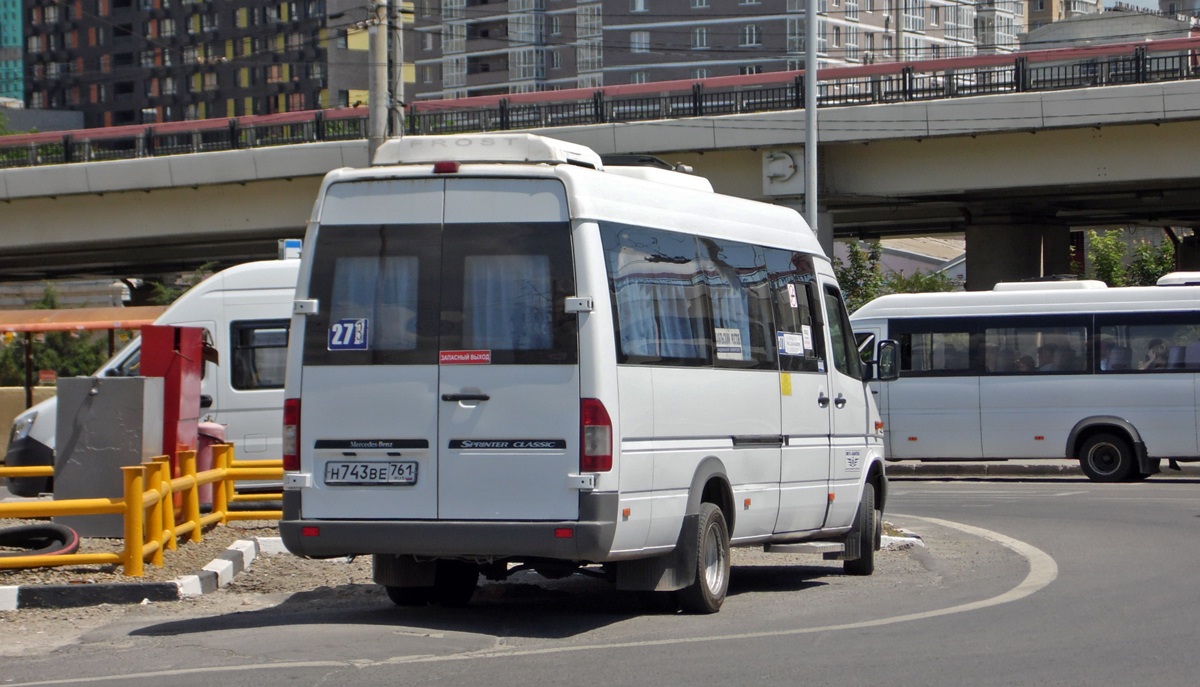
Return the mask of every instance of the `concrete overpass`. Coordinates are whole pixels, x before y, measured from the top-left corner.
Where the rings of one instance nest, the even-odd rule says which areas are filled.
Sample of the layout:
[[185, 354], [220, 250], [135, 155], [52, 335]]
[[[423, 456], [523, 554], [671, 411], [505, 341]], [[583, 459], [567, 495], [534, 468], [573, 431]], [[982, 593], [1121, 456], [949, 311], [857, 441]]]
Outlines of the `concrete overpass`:
[[[965, 232], [968, 242], [968, 272], [976, 288], [996, 279], [1067, 272], [1070, 228], [1138, 223], [1191, 227], [1200, 221], [1200, 81], [1175, 82], [822, 109], [819, 115], [821, 229], [826, 238]], [[322, 175], [334, 167], [367, 165], [365, 140], [0, 170], [0, 280], [86, 274], [138, 274], [190, 268], [210, 260], [229, 262], [274, 255], [276, 238], [301, 236]], [[774, 112], [542, 129], [537, 132], [589, 145], [601, 153], [647, 153], [691, 165], [721, 192], [799, 207], [803, 200], [804, 111]]]

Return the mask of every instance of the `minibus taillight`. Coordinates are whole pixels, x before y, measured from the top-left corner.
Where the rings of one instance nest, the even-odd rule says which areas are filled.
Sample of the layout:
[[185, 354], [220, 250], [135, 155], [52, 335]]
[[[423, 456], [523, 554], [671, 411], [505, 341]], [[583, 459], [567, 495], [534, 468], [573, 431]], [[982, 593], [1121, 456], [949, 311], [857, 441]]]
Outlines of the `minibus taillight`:
[[598, 399], [581, 399], [581, 447], [580, 468], [581, 472], [604, 472], [611, 471], [613, 463], [612, 454], [612, 423], [609, 415], [603, 404]]
[[287, 471], [298, 471], [300, 467], [299, 452], [301, 405], [300, 399], [291, 398], [284, 401], [282, 447], [283, 469]]
[[434, 174], [453, 174], [459, 172], [459, 163], [456, 161], [439, 161], [434, 163], [433, 170]]

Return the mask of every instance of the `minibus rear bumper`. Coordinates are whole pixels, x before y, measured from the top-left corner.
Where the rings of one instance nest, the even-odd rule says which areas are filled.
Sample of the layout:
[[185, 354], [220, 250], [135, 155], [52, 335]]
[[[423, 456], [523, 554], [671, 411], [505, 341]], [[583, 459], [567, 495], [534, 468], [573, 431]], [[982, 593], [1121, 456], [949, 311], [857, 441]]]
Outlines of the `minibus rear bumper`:
[[371, 554], [411, 555], [432, 557], [543, 558], [572, 561], [600, 562], [609, 557], [615, 534], [618, 497], [616, 493], [585, 494], [580, 497], [580, 519], [567, 521], [467, 521], [433, 520], [321, 520], [297, 518], [300, 492], [284, 491], [284, 518], [279, 524], [282, 541], [290, 553], [313, 558], [323, 558]]

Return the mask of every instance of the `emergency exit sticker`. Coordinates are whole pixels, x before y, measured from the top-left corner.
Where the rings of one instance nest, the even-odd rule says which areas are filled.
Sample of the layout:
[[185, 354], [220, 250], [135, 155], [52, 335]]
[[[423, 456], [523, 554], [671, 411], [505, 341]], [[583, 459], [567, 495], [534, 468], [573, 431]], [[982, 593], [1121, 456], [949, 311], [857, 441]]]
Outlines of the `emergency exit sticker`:
[[458, 364], [491, 364], [491, 350], [442, 350], [439, 355], [439, 363], [443, 365]]
[[365, 317], [356, 319], [343, 319], [332, 324], [329, 331], [328, 350], [335, 351], [368, 350], [369, 334], [369, 322]]

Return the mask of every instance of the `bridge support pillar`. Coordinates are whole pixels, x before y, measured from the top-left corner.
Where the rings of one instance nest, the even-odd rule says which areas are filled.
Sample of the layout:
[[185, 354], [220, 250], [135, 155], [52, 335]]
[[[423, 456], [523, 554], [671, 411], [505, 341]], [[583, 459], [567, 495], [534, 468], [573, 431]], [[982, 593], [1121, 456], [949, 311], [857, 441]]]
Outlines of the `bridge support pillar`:
[[1071, 273], [1070, 242], [1070, 228], [1063, 226], [1013, 225], [969, 226], [966, 233], [967, 290], [989, 290], [1000, 281], [1014, 281]]

